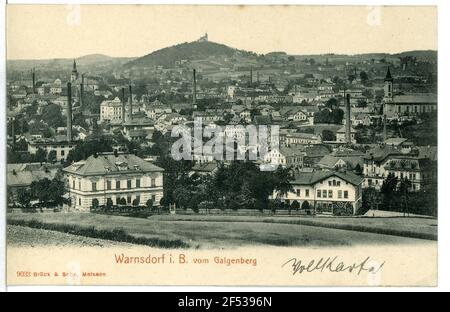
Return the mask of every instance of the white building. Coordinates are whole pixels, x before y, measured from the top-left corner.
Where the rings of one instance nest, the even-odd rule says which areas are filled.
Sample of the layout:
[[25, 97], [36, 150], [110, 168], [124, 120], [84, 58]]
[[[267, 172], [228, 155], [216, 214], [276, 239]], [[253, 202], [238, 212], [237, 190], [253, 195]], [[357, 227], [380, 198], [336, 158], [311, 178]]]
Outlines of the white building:
[[[362, 185], [363, 179], [353, 173], [336, 171], [322, 170], [324, 171], [301, 172], [297, 173], [293, 182], [291, 182], [294, 192], [290, 192], [286, 195], [281, 197], [281, 200], [290, 204], [296, 200], [302, 208], [306, 206], [318, 213], [331, 214], [354, 215], [362, 204]], [[278, 197], [275, 192], [273, 198]]]
[[158, 205], [163, 195], [163, 169], [132, 154], [104, 153], [96, 156], [91, 156], [87, 159], [73, 164], [63, 169], [68, 185], [69, 195], [71, 199], [71, 208], [81, 211], [89, 211], [93, 204], [94, 200], [98, 201], [99, 205], [106, 205], [108, 198], [112, 200], [113, 205], [119, 205], [122, 198], [126, 200], [127, 205], [132, 205], [137, 202], [139, 206], [144, 206], [150, 198], [154, 205]]
[[100, 106], [100, 122], [121, 123], [122, 121], [122, 104], [121, 100], [117, 97], [113, 100], [107, 100], [102, 102]]

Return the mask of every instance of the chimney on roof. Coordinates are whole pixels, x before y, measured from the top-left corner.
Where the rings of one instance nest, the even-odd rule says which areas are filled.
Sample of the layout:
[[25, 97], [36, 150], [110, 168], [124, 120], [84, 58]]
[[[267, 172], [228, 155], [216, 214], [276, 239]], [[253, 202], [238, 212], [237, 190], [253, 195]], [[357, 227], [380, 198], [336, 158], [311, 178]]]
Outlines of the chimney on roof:
[[250, 69], [250, 82], [249, 80], [250, 84], [251, 85], [253, 81], [252, 82], [253, 75], [252, 66]]
[[125, 95], [125, 89], [126, 88], [122, 87], [122, 122], [123, 124], [126, 120], [126, 112]]
[[130, 112], [129, 111], [130, 122], [132, 119], [133, 111], [132, 94], [132, 87], [133, 86], [129, 85], [129, 100]]
[[67, 84], [67, 101], [68, 99], [67, 108], [67, 138], [68, 142], [71, 142], [72, 140], [72, 105], [71, 84], [69, 81]]
[[349, 145], [352, 141], [351, 140], [351, 120], [350, 116], [351, 112], [350, 105], [350, 94], [347, 94], [346, 99], [346, 141]]
[[198, 107], [196, 105], [196, 100], [197, 96], [196, 91], [196, 69], [193, 69], [193, 108], [194, 108]]
[[35, 93], [35, 68], [33, 68], [32, 71], [32, 91], [34, 95]]

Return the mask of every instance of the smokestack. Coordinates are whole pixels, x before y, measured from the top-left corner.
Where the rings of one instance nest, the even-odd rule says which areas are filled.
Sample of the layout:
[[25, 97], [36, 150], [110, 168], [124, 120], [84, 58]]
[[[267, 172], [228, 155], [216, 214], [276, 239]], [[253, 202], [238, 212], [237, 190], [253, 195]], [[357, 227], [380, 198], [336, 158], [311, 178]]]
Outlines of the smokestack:
[[32, 91], [34, 95], [35, 93], [35, 70], [33, 67], [32, 72]]
[[84, 88], [84, 74], [82, 74], [81, 77], [80, 92], [80, 106], [84, 105], [83, 104]]
[[130, 113], [129, 111], [130, 120], [132, 120], [133, 109], [132, 96], [132, 87], [133, 86], [129, 85], [129, 99]]
[[252, 68], [250, 68], [250, 84], [252, 84], [252, 80], [253, 76]]
[[387, 133], [386, 124], [387, 120], [386, 119], [385, 104], [383, 104], [383, 141], [385, 142], [387, 138]]
[[126, 88], [122, 87], [122, 122], [123, 124], [126, 120], [126, 112], [125, 95], [125, 89]]
[[68, 102], [67, 107], [67, 138], [68, 142], [71, 142], [72, 140], [72, 100], [71, 87], [72, 87], [70, 82], [68, 82], [67, 85], [67, 98]]
[[196, 69], [193, 69], [193, 106], [195, 109], [196, 105], [196, 96], [197, 98], [196, 89]]
[[347, 143], [351, 143], [351, 120], [350, 115], [351, 111], [350, 106], [350, 94], [347, 94], [346, 99], [346, 139]]
[[12, 150], [16, 149], [15, 148], [16, 141], [15, 134], [15, 117], [12, 121], [11, 125], [11, 129], [12, 141], [13, 142], [12, 146]]

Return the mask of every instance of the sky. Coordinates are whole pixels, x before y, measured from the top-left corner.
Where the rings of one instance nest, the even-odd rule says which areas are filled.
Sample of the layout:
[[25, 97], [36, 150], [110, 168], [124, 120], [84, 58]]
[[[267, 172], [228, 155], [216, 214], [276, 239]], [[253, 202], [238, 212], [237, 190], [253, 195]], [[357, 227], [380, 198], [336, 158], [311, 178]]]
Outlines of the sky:
[[142, 56], [162, 48], [180, 43], [194, 41], [207, 32], [211, 41], [222, 43], [235, 48], [261, 53], [281, 51], [296, 55], [333, 53], [340, 54], [355, 54], [379, 52], [394, 53], [412, 50], [437, 50], [437, 8], [432, 6], [372, 7], [360, 6], [257, 6], [137, 5], [7, 5], [7, 59], [20, 59], [74, 58], [90, 54], [103, 54], [116, 57], [131, 57]]

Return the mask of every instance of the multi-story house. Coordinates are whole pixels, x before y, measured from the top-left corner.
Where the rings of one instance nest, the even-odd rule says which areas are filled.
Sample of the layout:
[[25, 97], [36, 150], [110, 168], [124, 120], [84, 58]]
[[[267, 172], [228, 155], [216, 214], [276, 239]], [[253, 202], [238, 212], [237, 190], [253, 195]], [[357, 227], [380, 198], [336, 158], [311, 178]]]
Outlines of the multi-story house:
[[283, 167], [290, 167], [296, 169], [303, 168], [304, 164], [304, 160], [305, 152], [298, 148], [292, 147], [282, 146], [277, 149], [273, 149], [264, 155], [264, 162], [269, 163], [275, 165], [280, 165]]
[[364, 158], [364, 167], [363, 169], [364, 179], [363, 187], [372, 187], [380, 189], [384, 181], [390, 173], [399, 179], [408, 179], [411, 183], [411, 191], [419, 191], [425, 189], [430, 185], [432, 178], [432, 162], [429, 158], [420, 155], [418, 151], [410, 148], [405, 149], [388, 146], [381, 146], [367, 152]]
[[36, 141], [29, 142], [28, 147], [28, 152], [31, 154], [36, 154], [38, 150], [42, 150], [48, 154], [53, 151], [56, 153], [56, 160], [58, 161], [65, 160], [70, 151], [75, 148], [76, 144], [75, 142], [62, 141], [52, 140], [40, 140]]
[[139, 206], [146, 205], [147, 200], [151, 199], [154, 205], [158, 205], [163, 195], [163, 169], [132, 154], [110, 153], [101, 153], [103, 154], [94, 155], [84, 160], [75, 163], [63, 169], [67, 183], [72, 208], [79, 211], [89, 211], [96, 199], [99, 205], [105, 205], [110, 198], [114, 205], [120, 204], [121, 199], [125, 199], [128, 206], [137, 202]]
[[[291, 183], [294, 190], [279, 198], [290, 205], [293, 201], [297, 201], [301, 207], [305, 207], [304, 203], [307, 202], [307, 206], [317, 213], [332, 214], [339, 214], [354, 215], [362, 205], [362, 185], [363, 179], [356, 175], [350, 172], [342, 171], [325, 170], [319, 171], [299, 172], [295, 174], [295, 179]], [[277, 195], [275, 191], [273, 197], [276, 199]]]
[[111, 100], [103, 101], [100, 105], [100, 122], [121, 123], [122, 121], [122, 113], [123, 105], [121, 100], [117, 97], [113, 100]]
[[285, 139], [285, 143], [286, 145], [297, 144], [318, 144], [322, 143], [322, 139], [320, 134], [316, 135], [317, 134], [305, 133], [301, 133], [295, 132], [297, 133], [291, 133], [286, 135]]

